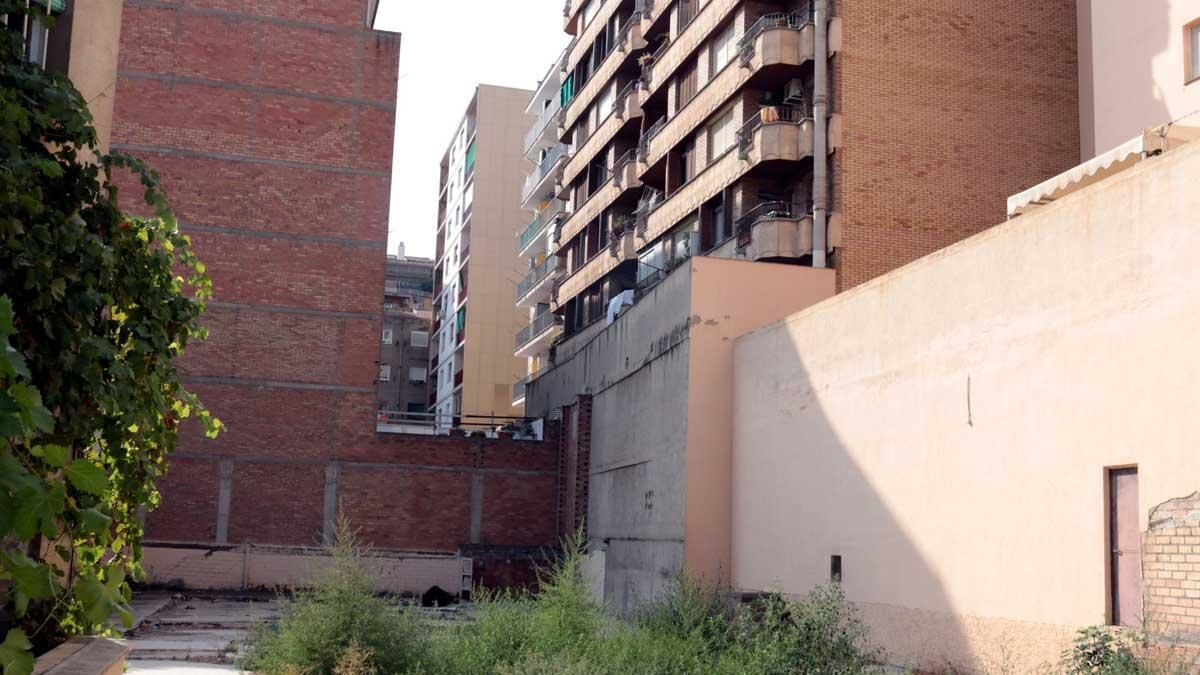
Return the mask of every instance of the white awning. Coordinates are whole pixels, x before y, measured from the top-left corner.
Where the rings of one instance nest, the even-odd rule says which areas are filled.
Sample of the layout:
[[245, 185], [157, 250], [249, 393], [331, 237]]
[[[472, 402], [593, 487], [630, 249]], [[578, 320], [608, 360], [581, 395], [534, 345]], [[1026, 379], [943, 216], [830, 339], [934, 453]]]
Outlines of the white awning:
[[1090, 160], [1029, 189], [1007, 198], [1007, 211], [1009, 219], [1058, 199], [1126, 169], [1145, 158], [1180, 145], [1196, 137], [1195, 129], [1176, 124], [1169, 124], [1146, 131], [1127, 142]]

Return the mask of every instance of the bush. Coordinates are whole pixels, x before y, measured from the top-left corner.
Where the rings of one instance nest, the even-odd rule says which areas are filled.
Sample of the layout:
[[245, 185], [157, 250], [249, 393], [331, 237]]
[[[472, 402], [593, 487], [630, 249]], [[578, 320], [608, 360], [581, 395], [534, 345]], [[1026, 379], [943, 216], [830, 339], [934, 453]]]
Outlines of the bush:
[[375, 581], [361, 563], [362, 552], [355, 542], [348, 523], [344, 520], [339, 523], [337, 542], [330, 548], [331, 564], [317, 576], [312, 589], [297, 592], [290, 598], [282, 599], [282, 612], [276, 624], [258, 626], [243, 664], [245, 669], [269, 675], [367, 675], [374, 673], [404, 673], [416, 666], [423, 651], [418, 618], [392, 599], [375, 595]]

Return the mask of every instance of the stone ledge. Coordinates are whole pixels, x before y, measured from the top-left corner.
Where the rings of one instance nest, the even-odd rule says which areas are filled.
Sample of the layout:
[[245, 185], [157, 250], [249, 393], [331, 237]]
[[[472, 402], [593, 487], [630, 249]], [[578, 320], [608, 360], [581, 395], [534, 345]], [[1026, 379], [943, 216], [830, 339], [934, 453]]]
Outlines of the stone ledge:
[[124, 642], [105, 638], [75, 638], [59, 646], [38, 658], [33, 671], [33, 675], [119, 675], [124, 672], [126, 658], [133, 647]]

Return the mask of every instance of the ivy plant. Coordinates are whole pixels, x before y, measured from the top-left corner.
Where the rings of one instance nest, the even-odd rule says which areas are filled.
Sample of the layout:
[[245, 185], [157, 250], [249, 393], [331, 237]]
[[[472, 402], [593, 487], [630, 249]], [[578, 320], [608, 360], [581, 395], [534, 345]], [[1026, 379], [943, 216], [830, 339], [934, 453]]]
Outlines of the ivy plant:
[[[10, 586], [4, 601], [15, 627], [0, 637], [0, 667], [5, 675], [26, 675], [32, 671], [34, 655], [73, 635], [107, 631], [112, 616], [131, 621], [129, 579], [140, 573], [143, 512], [160, 503], [155, 480], [165, 472], [167, 455], [176, 447], [181, 420], [192, 417], [206, 435], [215, 436], [222, 426], [184, 386], [175, 363], [190, 341], [205, 337], [199, 321], [212, 285], [171, 211], [156, 173], [139, 160], [119, 153], [101, 153], [86, 102], [65, 76], [48, 72], [24, 59], [20, 34], [0, 30], [0, 583]], [[0, 13], [50, 20], [35, 2], [0, 0]], [[119, 183], [135, 186], [135, 210], [122, 209], [117, 198]]]

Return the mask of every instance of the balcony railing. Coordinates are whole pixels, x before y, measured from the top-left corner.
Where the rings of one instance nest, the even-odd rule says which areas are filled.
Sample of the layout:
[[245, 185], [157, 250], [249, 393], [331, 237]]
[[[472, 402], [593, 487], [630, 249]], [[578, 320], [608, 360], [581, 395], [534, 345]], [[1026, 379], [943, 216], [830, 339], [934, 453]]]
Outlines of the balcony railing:
[[798, 124], [811, 118], [811, 110], [805, 107], [781, 106], [770, 106], [762, 108], [745, 122], [737, 134], [739, 154], [744, 158], [754, 144], [754, 135], [756, 131], [766, 124], [779, 123]]
[[523, 298], [526, 295], [539, 283], [559, 269], [559, 256], [548, 256], [545, 261], [535, 267], [517, 286], [517, 299]]
[[647, 84], [652, 82], [654, 66], [665, 53], [671, 44], [671, 39], [664, 37], [661, 41], [661, 43], [648, 60], [642, 65], [641, 78]]
[[625, 24], [618, 33], [614, 40], [614, 45], [619, 49], [624, 50], [625, 43], [628, 40], [634, 26], [640, 23], [642, 18], [642, 13], [640, 9], [635, 9], [626, 20]]
[[519, 401], [525, 398], [527, 386], [533, 376], [528, 375], [521, 378], [514, 383], [513, 388], [513, 397], [512, 399], [514, 402]]
[[531, 223], [519, 234], [519, 250], [523, 251], [544, 232], [547, 227], [556, 220], [565, 209], [565, 202], [560, 199], [552, 199], [542, 209], [538, 211]]
[[619, 117], [623, 117], [627, 108], [626, 104], [628, 97], [638, 91], [642, 87], [642, 82], [638, 79], [634, 79], [625, 86], [616, 96], [614, 100], [614, 109]]
[[527, 326], [517, 334], [515, 342], [515, 349], [520, 349], [531, 342], [537, 337], [554, 326], [562, 326], [563, 320], [561, 316], [549, 311], [546, 311], [539, 315]]
[[551, 101], [550, 105], [543, 109], [534, 125], [527, 133], [524, 139], [523, 151], [527, 154], [544, 132], [553, 119], [554, 121], [561, 107], [557, 95]]
[[537, 187], [554, 168], [557, 163], [565, 156], [567, 148], [565, 144], [559, 143], [554, 146], [541, 161], [535, 171], [528, 176], [525, 182], [522, 193], [522, 202], [528, 201]]
[[669, 118], [665, 115], [647, 129], [640, 139], [638, 148], [640, 161], [646, 161], [650, 142], [665, 126]]
[[663, 202], [664, 194], [663, 192], [654, 188], [646, 187], [634, 211], [634, 221], [637, 233], [640, 235], [644, 234], [646, 229], [649, 215], [657, 206]]
[[813, 5], [809, 2], [798, 11], [785, 13], [772, 13], [764, 15], [747, 30], [739, 42], [740, 57], [743, 64], [747, 64], [755, 52], [756, 39], [767, 30], [779, 28], [794, 30], [799, 30], [805, 26], [813, 23], [815, 19]]
[[752, 241], [752, 232], [755, 225], [764, 220], [776, 218], [781, 219], [799, 219], [811, 214], [813, 202], [763, 201], [738, 218], [735, 222], [735, 231], [737, 238], [737, 247], [739, 251], [747, 247]]

